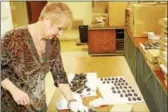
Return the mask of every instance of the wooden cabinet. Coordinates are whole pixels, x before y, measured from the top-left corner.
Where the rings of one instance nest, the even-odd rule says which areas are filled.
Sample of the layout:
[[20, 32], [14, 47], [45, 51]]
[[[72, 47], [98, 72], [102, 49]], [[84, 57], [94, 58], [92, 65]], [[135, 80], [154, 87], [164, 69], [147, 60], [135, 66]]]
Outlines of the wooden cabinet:
[[116, 34], [114, 29], [96, 29], [92, 30], [89, 30], [88, 33], [88, 40], [89, 54], [93, 55], [96, 54], [111, 54], [115, 52], [116, 50]]
[[145, 101], [147, 104], [151, 112], [167, 112], [168, 108], [167, 110], [167, 88], [166, 91], [165, 91], [162, 84], [155, 71], [151, 69], [147, 62], [147, 61], [144, 56], [141, 50], [135, 44], [131, 38], [130, 34], [126, 31], [124, 36], [125, 42], [125, 57], [132, 72], [136, 81], [143, 96]]

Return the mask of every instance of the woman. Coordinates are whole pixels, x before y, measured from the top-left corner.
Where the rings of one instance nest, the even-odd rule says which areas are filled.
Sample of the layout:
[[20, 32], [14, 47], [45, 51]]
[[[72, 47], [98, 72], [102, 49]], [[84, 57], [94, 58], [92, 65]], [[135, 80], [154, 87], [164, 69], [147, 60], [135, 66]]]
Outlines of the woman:
[[72, 14], [68, 6], [62, 3], [51, 3], [46, 5], [42, 11], [38, 22], [30, 25], [11, 30], [11, 31], [7, 32], [1, 40], [1, 53], [2, 57], [1, 62], [1, 86], [2, 91], [1, 100], [1, 112], [45, 112], [47, 108], [46, 106], [45, 89], [45, 76], [47, 72], [51, 71], [54, 79], [54, 83], [56, 87], [59, 87], [61, 91], [68, 101], [69, 103], [69, 108], [73, 111], [75, 111], [87, 109], [81, 104], [74, 100], [73, 100], [71, 91], [68, 82], [66, 74], [64, 70], [60, 53], [60, 44], [58, 38], [62, 33], [63, 29], [67, 28], [71, 25], [72, 21]]

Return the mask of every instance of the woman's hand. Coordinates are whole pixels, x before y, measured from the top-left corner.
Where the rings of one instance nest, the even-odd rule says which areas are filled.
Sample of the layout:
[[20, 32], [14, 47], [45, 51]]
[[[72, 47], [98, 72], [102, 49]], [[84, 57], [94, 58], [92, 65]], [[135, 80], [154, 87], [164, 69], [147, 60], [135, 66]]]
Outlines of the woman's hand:
[[72, 112], [88, 112], [88, 108], [86, 107], [81, 103], [76, 101], [77, 100], [73, 100], [69, 102], [69, 107]]
[[13, 90], [10, 92], [14, 100], [18, 105], [22, 105], [26, 107], [30, 104], [30, 99], [27, 93], [26, 93], [18, 88], [15, 88], [15, 90]]

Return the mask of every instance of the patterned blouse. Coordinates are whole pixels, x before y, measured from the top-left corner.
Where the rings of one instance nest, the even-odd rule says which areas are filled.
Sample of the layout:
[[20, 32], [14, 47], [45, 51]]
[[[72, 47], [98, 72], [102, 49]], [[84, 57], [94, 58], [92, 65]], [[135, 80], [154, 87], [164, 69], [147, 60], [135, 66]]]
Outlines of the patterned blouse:
[[40, 111], [43, 106], [44, 106], [46, 102], [45, 93], [45, 76], [47, 72], [51, 71], [52, 74], [54, 79], [54, 84], [58, 87], [57, 83], [68, 83], [65, 70], [64, 70], [60, 53], [60, 43], [58, 39], [56, 37], [51, 40], [46, 40], [46, 50], [44, 55], [40, 58], [39, 57], [36, 50], [33, 40], [28, 30], [27, 26], [25, 27], [21, 27], [17, 29], [14, 29], [6, 33], [2, 39], [0, 40], [1, 46], [1, 80], [4, 80], [6, 78], [10, 79], [17, 87], [24, 91], [29, 95], [31, 104], [29, 108], [27, 109], [23, 107], [25, 106], [17, 105], [17, 104], [13, 99], [10, 93], [6, 90], [1, 87], [1, 112], [36, 112]]

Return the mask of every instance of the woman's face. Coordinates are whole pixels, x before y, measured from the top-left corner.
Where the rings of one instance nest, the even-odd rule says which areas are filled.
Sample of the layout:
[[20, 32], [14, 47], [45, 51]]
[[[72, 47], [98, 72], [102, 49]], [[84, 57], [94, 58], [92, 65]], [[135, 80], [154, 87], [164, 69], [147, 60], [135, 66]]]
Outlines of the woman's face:
[[66, 22], [65, 17], [60, 18], [62, 17], [59, 18], [61, 19], [57, 22], [54, 23], [56, 24], [51, 24], [51, 22], [49, 19], [48, 22], [45, 23], [44, 28], [44, 38], [47, 39], [51, 39], [56, 36], [57, 37], [59, 38], [62, 34], [63, 32], [64, 26]]

